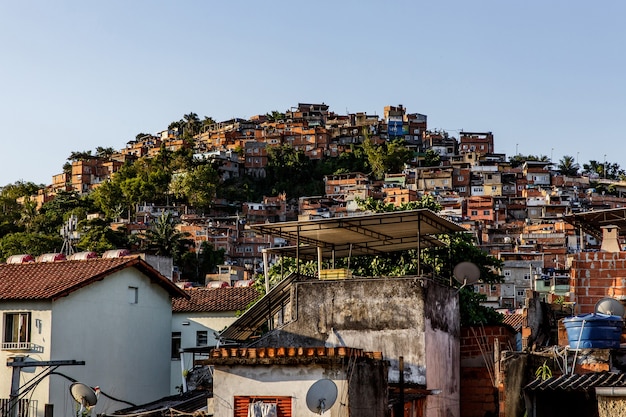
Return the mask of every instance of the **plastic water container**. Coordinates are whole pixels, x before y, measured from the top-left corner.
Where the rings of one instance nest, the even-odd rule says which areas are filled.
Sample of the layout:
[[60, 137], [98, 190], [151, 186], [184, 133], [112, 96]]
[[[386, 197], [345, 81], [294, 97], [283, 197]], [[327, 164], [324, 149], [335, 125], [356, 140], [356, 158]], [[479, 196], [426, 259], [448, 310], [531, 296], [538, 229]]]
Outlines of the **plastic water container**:
[[566, 329], [570, 348], [574, 349], [597, 348], [619, 348], [623, 325], [623, 319], [619, 316], [596, 313], [581, 315], [564, 319], [564, 325]]

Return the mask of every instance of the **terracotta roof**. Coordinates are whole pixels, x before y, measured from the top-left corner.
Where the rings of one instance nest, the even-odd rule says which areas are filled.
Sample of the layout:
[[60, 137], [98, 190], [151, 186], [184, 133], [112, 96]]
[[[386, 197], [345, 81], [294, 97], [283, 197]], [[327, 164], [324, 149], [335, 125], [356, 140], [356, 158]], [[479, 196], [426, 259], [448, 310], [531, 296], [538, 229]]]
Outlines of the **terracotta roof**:
[[242, 365], [275, 364], [293, 365], [297, 364], [312, 363], [318, 364], [327, 361], [331, 362], [336, 361], [342, 361], [350, 359], [373, 360], [383, 361], [382, 352], [367, 352], [359, 348], [343, 347], [321, 347], [274, 347], [252, 348], [221, 348], [211, 350], [210, 354], [208, 359], [196, 361], [198, 363], [208, 365], [219, 364]]
[[593, 373], [566, 375], [558, 377], [554, 377], [544, 380], [537, 379], [528, 384], [524, 389], [532, 391], [588, 391], [597, 387], [626, 387], [626, 374], [620, 373], [602, 372], [600, 373]]
[[67, 295], [94, 282], [99, 281], [114, 273], [130, 267], [135, 267], [145, 274], [150, 280], [162, 286], [174, 297], [186, 297], [185, 292], [180, 289], [146, 262], [136, 257], [125, 257], [119, 258], [103, 259], [99, 258], [86, 260], [17, 264], [0, 264], [0, 300], [54, 300]]
[[524, 316], [521, 314], [505, 314], [503, 319], [503, 323], [508, 325], [512, 327], [516, 332], [520, 332], [522, 327], [524, 323]]
[[227, 287], [223, 288], [194, 288], [184, 290], [190, 298], [188, 299], [173, 299], [172, 304], [172, 308], [173, 312], [208, 312], [244, 310], [248, 305], [257, 299], [260, 295], [256, 288], [252, 287]]

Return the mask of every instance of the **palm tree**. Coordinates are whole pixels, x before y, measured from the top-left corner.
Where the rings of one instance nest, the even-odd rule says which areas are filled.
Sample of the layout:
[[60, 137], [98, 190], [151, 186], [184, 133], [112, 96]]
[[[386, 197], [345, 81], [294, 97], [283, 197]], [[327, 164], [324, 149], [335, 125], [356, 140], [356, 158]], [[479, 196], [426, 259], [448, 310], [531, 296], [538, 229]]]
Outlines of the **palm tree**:
[[184, 115], [185, 129], [189, 136], [193, 136], [198, 133], [199, 127], [201, 124], [200, 120], [197, 114], [193, 112]]
[[185, 250], [185, 245], [192, 243], [186, 238], [190, 235], [179, 231], [175, 228], [176, 223], [171, 213], [165, 210], [162, 215], [157, 219], [152, 228], [146, 232], [144, 242], [147, 247], [147, 251], [156, 255], [172, 257], [175, 263], [180, 259], [180, 257]]
[[574, 176], [578, 175], [579, 165], [575, 161], [574, 157], [567, 155], [565, 155], [560, 161], [558, 165], [558, 170], [562, 175], [569, 176]]

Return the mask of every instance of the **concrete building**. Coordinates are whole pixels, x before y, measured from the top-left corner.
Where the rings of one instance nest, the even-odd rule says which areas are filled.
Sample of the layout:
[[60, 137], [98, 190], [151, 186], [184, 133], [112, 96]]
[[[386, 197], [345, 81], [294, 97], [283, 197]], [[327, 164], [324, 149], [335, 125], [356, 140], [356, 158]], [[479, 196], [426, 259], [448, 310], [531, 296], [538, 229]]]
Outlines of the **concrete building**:
[[[171, 308], [172, 298], [188, 296], [142, 259], [128, 257], [107, 259], [0, 265], [0, 310], [3, 320], [3, 337], [0, 352], [0, 362], [6, 364], [9, 357], [28, 356], [27, 361], [84, 361], [84, 365], [62, 367], [54, 374], [41, 379], [29, 392], [23, 391], [38, 378], [41, 367], [24, 369], [18, 381], [20, 397], [27, 401], [32, 416], [43, 416], [48, 404], [53, 405], [53, 417], [75, 415], [74, 402], [69, 394], [69, 386], [74, 379], [93, 387], [99, 386], [103, 394], [95, 408], [96, 413], [124, 408], [130, 403], [149, 402], [169, 394], [170, 371], [169, 367], [172, 312]], [[0, 398], [8, 398], [12, 388], [12, 368], [4, 366], [0, 368]]]
[[[228, 287], [224, 288], [196, 288], [184, 290], [189, 298], [177, 298], [172, 300], [172, 334], [170, 395], [180, 392], [178, 388], [183, 382], [182, 375], [190, 371], [193, 367], [194, 360], [208, 357], [207, 355], [209, 347], [216, 347], [217, 341], [215, 335], [236, 320], [237, 313], [243, 310], [260, 295], [255, 287]], [[205, 348], [204, 353], [201, 348]]]
[[[304, 348], [354, 348], [370, 352], [380, 352], [382, 360], [389, 362], [387, 377], [390, 404], [403, 404], [426, 416], [444, 415], [459, 416], [459, 342], [460, 326], [457, 290], [426, 275], [398, 277], [319, 279], [293, 274], [283, 280], [220, 335], [225, 340], [237, 341], [247, 348], [272, 349], [291, 346]], [[279, 224], [255, 225], [251, 228], [263, 234], [281, 235], [290, 242], [299, 240], [309, 244], [273, 249], [283, 255], [308, 259], [330, 255], [329, 251], [338, 257], [383, 251], [390, 251], [427, 241], [430, 234], [455, 232], [464, 230], [427, 210], [417, 210], [351, 217], [347, 223], [345, 219], [327, 219]], [[294, 371], [288, 369], [292, 364], [268, 362], [257, 363], [246, 360], [232, 364], [246, 366], [246, 371], [234, 367], [222, 368], [228, 375], [223, 379], [243, 382], [242, 376], [252, 380], [254, 374], [274, 382], [292, 380]], [[225, 391], [219, 407], [235, 407], [236, 391]], [[292, 384], [283, 394], [295, 399], [302, 398], [301, 385]], [[320, 264], [319, 277], [328, 278], [332, 275], [350, 277], [349, 273], [341, 275], [339, 270], [323, 270]], [[305, 375], [336, 375], [341, 384], [341, 374], [311, 369]], [[267, 324], [270, 316], [273, 329], [259, 338], [258, 330]], [[388, 237], [384, 241], [379, 238], [383, 232]], [[224, 361], [215, 364], [227, 365], [232, 363]], [[352, 414], [348, 415], [383, 415], [382, 414]], [[263, 365], [263, 371], [254, 368]], [[411, 392], [410, 398], [402, 395]]]

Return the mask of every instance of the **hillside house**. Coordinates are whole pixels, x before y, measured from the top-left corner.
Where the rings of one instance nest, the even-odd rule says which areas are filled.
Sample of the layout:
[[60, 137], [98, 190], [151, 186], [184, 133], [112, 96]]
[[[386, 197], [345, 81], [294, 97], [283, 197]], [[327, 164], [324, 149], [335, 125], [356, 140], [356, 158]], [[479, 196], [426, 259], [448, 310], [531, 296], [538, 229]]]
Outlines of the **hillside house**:
[[[459, 416], [459, 328], [458, 291], [430, 275], [398, 277], [358, 277], [339, 279], [339, 270], [324, 270], [320, 263], [318, 275], [322, 280], [293, 273], [275, 286], [219, 336], [225, 340], [239, 342], [241, 347], [249, 349], [216, 354], [219, 359], [211, 363], [218, 365], [214, 383], [220, 397], [216, 404], [216, 416], [236, 408], [238, 396], [279, 396], [301, 401], [303, 388], [310, 386], [314, 378], [338, 376], [337, 384], [343, 384], [341, 373], [326, 371], [319, 368], [303, 371], [296, 377], [294, 360], [249, 360], [250, 348], [270, 350], [290, 347], [303, 348], [354, 348], [369, 352], [380, 352], [381, 359], [389, 363], [385, 388], [390, 393], [386, 401], [390, 404], [401, 404], [416, 415], [432, 416], [439, 415]], [[251, 226], [259, 233], [281, 236], [291, 242], [308, 242], [304, 245], [270, 249], [272, 253], [309, 259], [353, 256], [391, 251], [433, 243], [431, 234], [456, 232], [464, 230], [425, 209], [400, 212], [384, 213], [337, 219], [327, 219]], [[276, 391], [249, 389], [220, 388], [226, 380], [244, 382], [248, 380], [275, 382]], [[385, 415], [359, 409], [347, 415]], [[259, 338], [259, 329], [267, 324], [273, 329]], [[331, 415], [341, 415], [339, 406]]]
[[224, 288], [196, 288], [184, 290], [189, 298], [176, 298], [172, 300], [172, 328], [171, 371], [170, 394], [175, 394], [179, 392], [178, 387], [183, 383], [181, 373], [192, 369], [194, 361], [207, 357], [208, 349], [217, 345], [216, 334], [226, 328], [236, 320], [237, 313], [243, 310], [260, 295], [255, 287], [226, 287]]
[[[96, 413], [121, 409], [131, 403], [148, 402], [168, 395], [170, 379], [170, 347], [173, 298], [186, 298], [186, 294], [142, 259], [127, 257], [107, 259], [0, 265], [0, 310], [2, 314], [3, 338], [0, 353], [0, 362], [6, 363], [9, 358], [17, 356], [28, 356], [27, 360], [48, 361], [69, 360], [84, 361], [84, 366], [60, 367], [56, 373], [40, 380], [24, 398], [28, 399], [31, 417], [42, 417], [49, 403], [53, 406], [52, 417], [75, 415], [74, 404], [68, 389], [71, 382], [77, 380], [92, 387], [99, 386], [103, 394], [95, 408]], [[0, 370], [0, 397], [8, 399], [11, 389], [11, 368], [3, 366]], [[21, 371], [20, 394], [43, 370], [39, 368]]]

